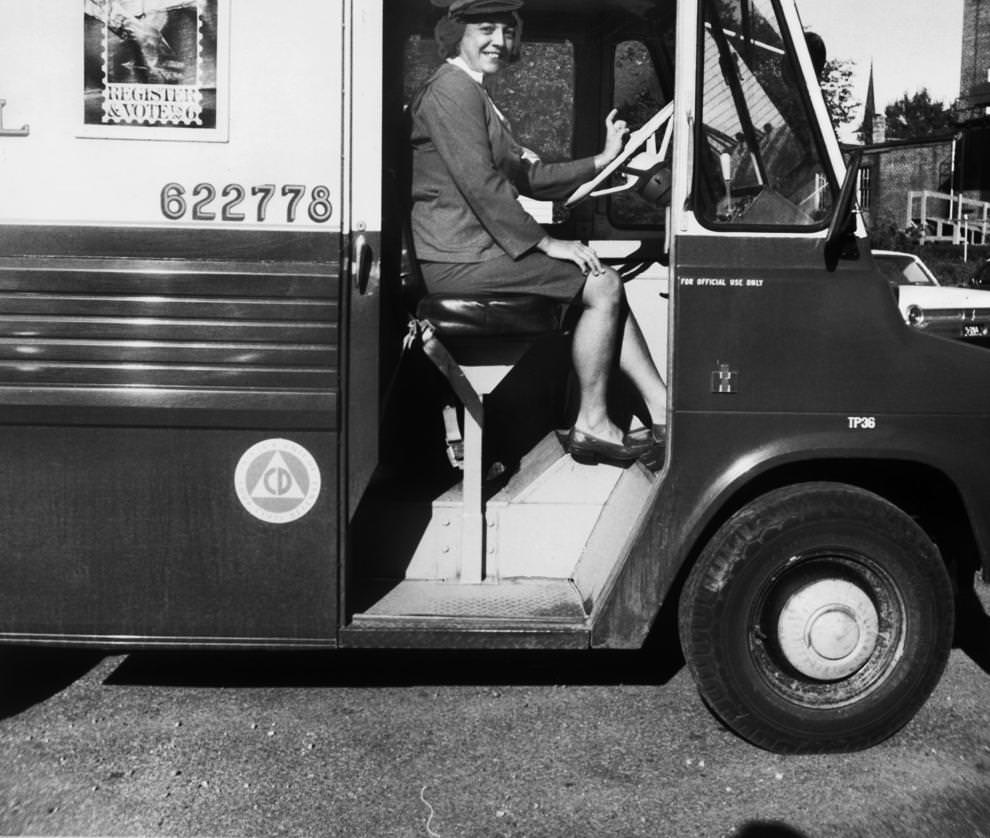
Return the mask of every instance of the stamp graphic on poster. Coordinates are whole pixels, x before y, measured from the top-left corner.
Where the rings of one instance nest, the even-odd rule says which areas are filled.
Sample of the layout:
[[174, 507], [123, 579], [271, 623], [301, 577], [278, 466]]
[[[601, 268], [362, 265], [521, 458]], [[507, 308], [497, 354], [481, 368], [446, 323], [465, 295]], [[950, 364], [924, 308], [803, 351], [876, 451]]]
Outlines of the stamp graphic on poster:
[[226, 0], [84, 0], [85, 86], [84, 124], [87, 135], [110, 137], [139, 136], [143, 138], [224, 139], [216, 135], [222, 126], [221, 95], [220, 28]]

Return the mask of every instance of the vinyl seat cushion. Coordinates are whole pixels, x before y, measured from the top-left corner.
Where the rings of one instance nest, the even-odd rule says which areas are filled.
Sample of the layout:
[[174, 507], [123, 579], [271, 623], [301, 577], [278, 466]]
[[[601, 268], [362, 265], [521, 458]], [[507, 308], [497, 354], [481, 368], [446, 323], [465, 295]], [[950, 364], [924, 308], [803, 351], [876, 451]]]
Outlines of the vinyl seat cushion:
[[417, 316], [432, 323], [441, 338], [467, 339], [474, 338], [533, 338], [560, 331], [567, 306], [556, 300], [533, 294], [495, 295], [473, 295], [431, 294], [422, 298], [417, 307]]

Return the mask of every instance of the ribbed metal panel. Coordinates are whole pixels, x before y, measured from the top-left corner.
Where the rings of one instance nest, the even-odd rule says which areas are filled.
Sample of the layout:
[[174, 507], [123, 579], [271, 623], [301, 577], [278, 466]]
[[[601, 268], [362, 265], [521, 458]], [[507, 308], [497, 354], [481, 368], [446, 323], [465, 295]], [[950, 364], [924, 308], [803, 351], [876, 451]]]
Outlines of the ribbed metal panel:
[[338, 386], [338, 263], [230, 262], [22, 257], [0, 259], [0, 387], [23, 386], [171, 388], [331, 394]]

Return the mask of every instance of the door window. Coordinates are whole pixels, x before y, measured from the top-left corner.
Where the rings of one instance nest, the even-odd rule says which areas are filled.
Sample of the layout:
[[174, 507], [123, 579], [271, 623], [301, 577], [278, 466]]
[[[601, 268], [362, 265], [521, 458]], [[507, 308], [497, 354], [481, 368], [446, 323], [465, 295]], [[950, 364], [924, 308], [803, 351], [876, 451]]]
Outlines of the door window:
[[703, 45], [698, 167], [695, 199], [698, 216], [709, 225], [798, 227], [821, 227], [827, 219], [832, 202], [832, 183], [828, 177], [807, 97], [802, 93], [803, 83], [772, 0], [706, 0]]
[[[486, 82], [492, 98], [509, 123], [516, 139], [548, 161], [570, 159], [574, 121], [574, 55], [572, 43], [564, 41], [539, 41], [526, 39], [524, 43], [521, 60]], [[414, 35], [406, 43], [404, 86], [404, 101], [408, 104], [418, 90], [429, 78], [439, 63], [436, 45], [433, 40]]]
[[[573, 44], [568, 41], [545, 41], [525, 39], [520, 61], [486, 80], [486, 86], [517, 141], [546, 163], [571, 159], [574, 127], [575, 58]], [[414, 35], [405, 43], [404, 104], [410, 103], [416, 92], [430, 77], [440, 61], [434, 41]], [[561, 202], [539, 201], [523, 198], [522, 203], [539, 222], [558, 223], [567, 220], [567, 211]]]
[[[614, 83], [613, 106], [627, 123], [631, 132], [636, 131], [668, 103], [669, 99], [663, 92], [653, 59], [646, 44], [636, 39], [617, 43], [613, 64]], [[661, 227], [665, 224], [665, 213], [670, 201], [670, 168], [668, 160], [650, 176], [644, 187], [617, 193], [609, 197], [609, 220], [616, 228]], [[635, 158], [629, 163], [634, 169], [637, 163]]]

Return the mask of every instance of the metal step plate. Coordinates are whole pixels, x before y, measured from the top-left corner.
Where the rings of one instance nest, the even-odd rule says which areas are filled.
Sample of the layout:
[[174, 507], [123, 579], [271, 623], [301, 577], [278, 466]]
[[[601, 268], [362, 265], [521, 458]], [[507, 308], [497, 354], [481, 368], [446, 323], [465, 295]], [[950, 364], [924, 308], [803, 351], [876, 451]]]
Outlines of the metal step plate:
[[400, 583], [363, 613], [354, 615], [354, 626], [379, 625], [393, 619], [423, 617], [486, 621], [495, 620], [516, 624], [526, 622], [582, 625], [587, 619], [578, 590], [568, 579], [507, 579], [497, 584], [485, 583], [468, 585], [427, 580], [407, 580]]

